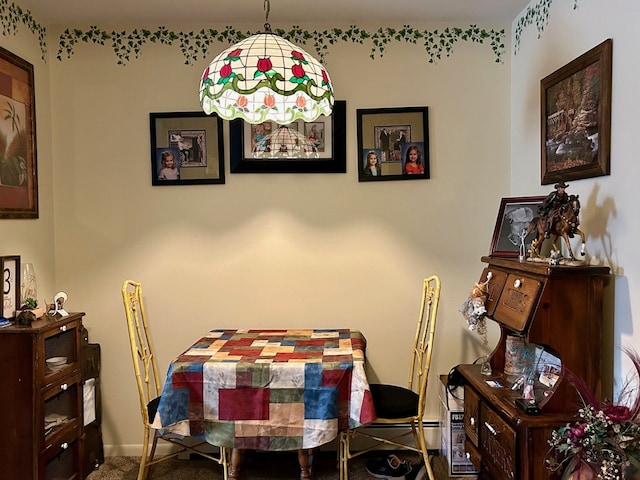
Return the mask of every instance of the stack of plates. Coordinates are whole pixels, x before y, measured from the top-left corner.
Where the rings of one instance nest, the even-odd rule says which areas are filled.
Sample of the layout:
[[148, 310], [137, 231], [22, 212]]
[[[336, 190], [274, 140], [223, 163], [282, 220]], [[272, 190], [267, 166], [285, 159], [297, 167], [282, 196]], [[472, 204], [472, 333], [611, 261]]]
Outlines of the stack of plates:
[[69, 416], [60, 414], [53, 413], [45, 416], [45, 435], [47, 435], [57, 428], [61, 427], [69, 421]]
[[46, 361], [47, 366], [52, 372], [56, 372], [64, 368], [67, 364], [68, 358], [66, 357], [50, 357], [52, 358], [47, 358]]

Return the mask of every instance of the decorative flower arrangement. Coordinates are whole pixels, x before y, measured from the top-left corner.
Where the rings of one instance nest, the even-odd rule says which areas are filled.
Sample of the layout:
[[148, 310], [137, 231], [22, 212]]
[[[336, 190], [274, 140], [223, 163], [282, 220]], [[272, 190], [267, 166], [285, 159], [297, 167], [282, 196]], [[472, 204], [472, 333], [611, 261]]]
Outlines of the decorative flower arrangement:
[[626, 480], [631, 478], [628, 473], [631, 467], [640, 470], [640, 394], [637, 381], [640, 377], [640, 356], [634, 351], [625, 349], [635, 368], [636, 382], [627, 381], [619, 396], [619, 401], [615, 403], [609, 401], [599, 402], [586, 386], [582, 380], [571, 375], [569, 380], [577, 389], [585, 404], [578, 412], [580, 418], [574, 424], [568, 424], [553, 431], [549, 441], [550, 449], [547, 461], [548, 468], [555, 471], [563, 471], [562, 480], [594, 479], [611, 480]]

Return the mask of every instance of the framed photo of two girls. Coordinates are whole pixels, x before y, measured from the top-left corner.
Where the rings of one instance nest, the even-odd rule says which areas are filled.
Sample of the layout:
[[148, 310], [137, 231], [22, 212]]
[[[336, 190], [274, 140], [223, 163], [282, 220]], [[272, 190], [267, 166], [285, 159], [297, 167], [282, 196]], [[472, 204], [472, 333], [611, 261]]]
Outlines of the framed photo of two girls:
[[414, 107], [363, 109], [357, 109], [358, 174], [359, 182], [399, 180], [429, 179], [429, 148], [428, 125], [428, 107]]

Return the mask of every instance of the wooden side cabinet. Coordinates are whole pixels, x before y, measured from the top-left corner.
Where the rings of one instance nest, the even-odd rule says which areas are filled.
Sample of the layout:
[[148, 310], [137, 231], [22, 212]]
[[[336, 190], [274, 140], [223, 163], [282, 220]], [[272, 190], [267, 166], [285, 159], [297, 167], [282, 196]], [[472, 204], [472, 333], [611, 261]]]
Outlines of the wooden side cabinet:
[[[0, 329], [0, 410], [2, 414], [0, 425], [0, 463], [3, 467], [3, 477], [24, 480], [82, 480], [81, 442], [83, 433], [83, 405], [80, 360], [80, 344], [83, 313], [73, 313], [66, 317], [50, 317], [46, 315], [34, 322], [31, 327], [8, 326]], [[56, 366], [45, 360], [56, 357], [61, 359]]]
[[[482, 261], [489, 265], [482, 270], [480, 282], [488, 282], [487, 316], [500, 326], [500, 339], [490, 357], [492, 376], [481, 375], [480, 365], [460, 365], [459, 369], [465, 381], [464, 423], [467, 455], [478, 470], [480, 479], [503, 480], [539, 480], [560, 478], [560, 474], [548, 471], [545, 462], [552, 430], [574, 420], [581, 399], [566, 379], [568, 370], [583, 378], [591, 390], [597, 395], [601, 394], [603, 299], [604, 286], [609, 277], [609, 267], [589, 266], [551, 266], [546, 264], [483, 256]], [[525, 343], [543, 346], [559, 358], [561, 365], [559, 377], [551, 387], [543, 383], [535, 376], [534, 392], [541, 412], [535, 415], [528, 414], [516, 404], [516, 399], [522, 396], [522, 390], [510, 389], [517, 376], [505, 374], [507, 346], [507, 338], [514, 335], [522, 337]], [[500, 386], [486, 382], [492, 380]]]

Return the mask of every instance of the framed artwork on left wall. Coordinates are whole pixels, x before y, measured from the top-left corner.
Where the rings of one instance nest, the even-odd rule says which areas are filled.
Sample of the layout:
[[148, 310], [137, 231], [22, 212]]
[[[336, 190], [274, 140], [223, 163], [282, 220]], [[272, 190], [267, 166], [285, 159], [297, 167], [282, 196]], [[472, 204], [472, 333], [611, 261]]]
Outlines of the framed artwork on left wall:
[[0, 120], [0, 218], [38, 218], [38, 194], [36, 148], [36, 131], [33, 65], [0, 46]]

